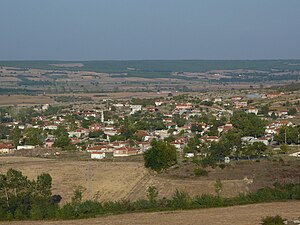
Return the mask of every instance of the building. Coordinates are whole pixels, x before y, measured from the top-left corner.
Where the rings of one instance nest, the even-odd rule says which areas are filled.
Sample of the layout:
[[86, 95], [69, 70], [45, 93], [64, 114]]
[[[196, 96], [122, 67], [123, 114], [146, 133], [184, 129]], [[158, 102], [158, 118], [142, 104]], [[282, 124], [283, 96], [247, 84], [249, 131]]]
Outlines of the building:
[[113, 151], [113, 156], [116, 157], [122, 157], [126, 156], [137, 155], [139, 151], [138, 150], [138, 149], [130, 147], [124, 146], [126, 147], [117, 148], [117, 149]]
[[12, 154], [14, 151], [15, 150], [13, 146], [8, 144], [0, 143], [0, 154]]
[[246, 111], [246, 113], [251, 113], [257, 115], [258, 113], [258, 109], [256, 108], [248, 108]]
[[105, 152], [101, 152], [95, 151], [97, 152], [91, 152], [91, 159], [104, 159], [105, 157]]

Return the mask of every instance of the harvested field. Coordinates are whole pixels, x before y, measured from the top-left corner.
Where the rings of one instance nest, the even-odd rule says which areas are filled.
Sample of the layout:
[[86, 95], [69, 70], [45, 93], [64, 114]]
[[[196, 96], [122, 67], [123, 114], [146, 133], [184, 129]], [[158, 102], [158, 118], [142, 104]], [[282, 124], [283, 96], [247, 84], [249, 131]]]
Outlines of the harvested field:
[[181, 224], [190, 225], [253, 225], [260, 224], [262, 217], [268, 216], [281, 215], [282, 217], [290, 220], [299, 218], [300, 214], [300, 201], [294, 201], [292, 202], [287, 202], [269, 203], [238, 206], [223, 208], [202, 209], [198, 210], [182, 211], [159, 212], [151, 213], [139, 213], [110, 216], [100, 218], [88, 219], [84, 220], [66, 221], [30, 221], [10, 222], [11, 225], [58, 225], [62, 224], [67, 225], [78, 225], [82, 224], [89, 225], [143, 225], [147, 224], [152, 225], [183, 225]]
[[80, 185], [86, 189], [86, 197], [95, 197], [96, 194], [99, 200], [118, 200], [126, 197], [128, 193], [143, 177], [147, 173], [142, 164], [134, 163], [120, 163], [106, 162], [84, 161], [78, 161], [56, 160], [31, 158], [13, 157], [2, 157], [0, 160], [0, 173], [5, 173], [10, 168], [21, 170], [29, 179], [35, 179], [40, 174], [44, 172], [49, 173], [53, 179], [53, 194], [60, 194], [63, 198], [63, 202], [69, 201], [75, 187]]
[[49, 97], [41, 95], [34, 96], [24, 95], [0, 95], [0, 106], [8, 106], [17, 105], [32, 106], [38, 104], [49, 104], [53, 103], [53, 100]]
[[68, 158], [50, 159], [23, 157], [0, 157], [0, 173], [4, 173], [10, 168], [18, 169], [31, 179], [44, 172], [49, 173], [53, 179], [53, 194], [60, 194], [63, 198], [63, 203], [69, 201], [76, 186], [81, 186], [86, 190], [83, 198], [96, 198], [101, 201], [127, 199], [132, 201], [147, 198], [147, 188], [152, 185], [156, 186], [159, 192], [158, 198], [170, 198], [176, 189], [183, 190], [193, 196], [204, 194], [215, 194], [215, 190], [214, 186], [216, 179], [220, 178], [222, 182], [223, 186], [221, 193], [222, 197], [231, 197], [251, 191], [255, 191], [260, 188], [273, 185], [275, 181], [283, 183], [300, 182], [300, 164], [298, 160], [286, 162], [283, 166], [277, 162], [273, 162], [263, 161], [259, 163], [255, 162], [246, 162], [236, 163], [222, 170], [219, 168], [209, 169], [209, 177], [198, 177], [194, 175], [194, 171], [195, 164], [186, 164], [178, 168], [170, 169], [161, 174], [157, 174], [144, 168], [143, 162], [127, 159], [115, 161], [92, 161], [85, 157], [84, 161], [82, 157], [73, 157], [69, 156]]

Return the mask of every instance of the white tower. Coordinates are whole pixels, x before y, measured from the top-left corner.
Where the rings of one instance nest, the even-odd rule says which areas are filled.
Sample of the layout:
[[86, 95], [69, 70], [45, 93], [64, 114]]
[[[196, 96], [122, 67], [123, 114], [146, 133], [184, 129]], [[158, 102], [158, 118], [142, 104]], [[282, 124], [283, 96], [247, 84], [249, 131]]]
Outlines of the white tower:
[[104, 123], [104, 111], [102, 109], [101, 114], [101, 123]]

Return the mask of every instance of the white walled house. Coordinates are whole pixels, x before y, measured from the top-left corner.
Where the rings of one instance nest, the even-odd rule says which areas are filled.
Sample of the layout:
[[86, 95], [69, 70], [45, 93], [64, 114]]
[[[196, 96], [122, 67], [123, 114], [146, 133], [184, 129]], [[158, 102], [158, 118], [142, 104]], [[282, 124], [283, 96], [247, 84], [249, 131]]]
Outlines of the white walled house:
[[91, 152], [91, 159], [104, 159], [105, 157], [105, 152]]

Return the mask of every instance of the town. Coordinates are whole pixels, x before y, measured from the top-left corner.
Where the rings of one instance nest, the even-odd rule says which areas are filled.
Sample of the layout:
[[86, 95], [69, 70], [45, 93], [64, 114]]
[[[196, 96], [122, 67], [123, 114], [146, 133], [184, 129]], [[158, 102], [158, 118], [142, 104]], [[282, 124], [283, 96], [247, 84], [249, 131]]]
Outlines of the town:
[[26, 107], [2, 107], [0, 115], [1, 123], [0, 135], [1, 139], [0, 150], [1, 155], [11, 155], [32, 152], [36, 153], [35, 149], [39, 149], [38, 153], [40, 157], [56, 156], [65, 151], [76, 151], [89, 153], [92, 159], [101, 159], [130, 156], [142, 154], [150, 148], [152, 139], [167, 141], [175, 146], [179, 156], [186, 158], [196, 157], [209, 158], [220, 161], [227, 159], [239, 160], [251, 157], [258, 158], [276, 154], [287, 154], [290, 145], [294, 151], [289, 155], [296, 156], [300, 155], [299, 149], [292, 147], [299, 145], [299, 138], [300, 96], [298, 92], [284, 92], [265, 90], [259, 92], [250, 90], [237, 93], [228, 91], [219, 96], [215, 93], [207, 93], [207, 95], [198, 95], [178, 94], [174, 96], [170, 93], [165, 97], [160, 97], [147, 99], [137, 98], [126, 100], [104, 99], [98, 103], [58, 104], [53, 105], [49, 104]]

